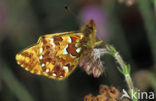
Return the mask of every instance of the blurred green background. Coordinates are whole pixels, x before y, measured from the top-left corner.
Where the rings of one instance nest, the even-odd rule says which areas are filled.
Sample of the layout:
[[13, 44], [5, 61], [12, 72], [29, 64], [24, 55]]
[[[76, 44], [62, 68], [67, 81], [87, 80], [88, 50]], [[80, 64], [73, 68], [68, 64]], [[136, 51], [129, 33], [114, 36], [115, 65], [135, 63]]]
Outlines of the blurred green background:
[[[82, 24], [86, 23], [89, 19], [94, 19], [97, 25], [97, 33], [104, 41], [109, 43], [113, 45], [119, 52], [123, 58], [127, 62], [125, 63], [131, 64], [132, 74], [132, 78], [136, 87], [144, 91], [156, 91], [156, 0], [86, 0], [0, 0], [0, 101], [83, 101], [84, 96], [89, 93], [97, 94], [99, 85], [103, 84], [111, 86], [114, 86], [122, 92], [122, 88], [127, 89], [127, 86], [124, 79], [124, 76], [120, 74], [116, 68], [117, 64], [112, 57], [108, 56], [103, 56], [105, 73], [99, 78], [93, 78], [93, 76], [88, 76], [81, 68], [77, 68], [66, 80], [62, 81], [58, 81], [42, 76], [35, 75], [30, 73], [26, 71], [17, 64], [15, 59], [15, 55], [21, 50], [28, 46], [37, 42], [39, 36], [44, 35], [48, 33], [54, 33], [68, 31], [79, 30]], [[65, 8], [66, 5], [69, 9], [68, 12]]]

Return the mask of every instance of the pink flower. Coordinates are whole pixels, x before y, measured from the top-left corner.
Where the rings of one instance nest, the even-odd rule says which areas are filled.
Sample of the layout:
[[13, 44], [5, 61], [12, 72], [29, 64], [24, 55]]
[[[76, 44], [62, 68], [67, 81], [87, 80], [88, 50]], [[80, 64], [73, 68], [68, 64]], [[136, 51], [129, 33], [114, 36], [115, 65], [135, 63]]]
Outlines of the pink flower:
[[89, 75], [93, 74], [94, 79], [95, 78], [98, 78], [104, 71], [104, 67], [100, 58], [100, 56], [104, 54], [106, 51], [105, 49], [94, 48], [91, 54], [89, 54], [86, 56], [84, 56], [81, 60], [80, 58], [79, 66], [82, 67], [83, 67], [84, 71]]

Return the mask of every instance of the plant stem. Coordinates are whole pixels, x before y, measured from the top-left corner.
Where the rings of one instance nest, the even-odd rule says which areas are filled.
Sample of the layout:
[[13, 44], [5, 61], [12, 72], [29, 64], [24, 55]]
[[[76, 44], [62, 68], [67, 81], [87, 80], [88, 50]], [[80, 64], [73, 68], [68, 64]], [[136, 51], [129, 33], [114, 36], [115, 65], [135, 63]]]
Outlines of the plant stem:
[[[140, 0], [136, 1], [138, 2], [138, 7], [142, 16], [142, 17], [144, 21], [144, 25], [147, 33], [147, 37], [150, 43], [149, 46], [150, 44], [151, 49], [154, 62], [154, 64], [156, 64], [156, 43], [155, 45], [156, 41], [155, 39], [156, 37], [156, 33], [155, 35], [156, 31], [156, 27], [155, 29], [156, 24], [155, 21], [156, 23], [155, 17], [152, 11], [152, 9], [150, 5], [150, 0]], [[154, 2], [156, 7], [156, 0]], [[155, 70], [156, 70], [156, 66], [155, 65]]]
[[[119, 64], [120, 66], [118, 69], [124, 76], [129, 89], [131, 95], [134, 94], [132, 93], [136, 91], [135, 90], [130, 74], [130, 65], [126, 65], [122, 58], [116, 50], [112, 45], [108, 45], [108, 43], [105, 48], [106, 48], [108, 54], [109, 54], [114, 57]], [[137, 101], [137, 99], [132, 99], [133, 101]]]
[[[127, 68], [125, 68], [126, 66], [126, 65], [123, 60], [121, 56], [120, 56], [118, 52], [116, 52], [114, 56], [114, 57], [117, 61], [121, 67], [123, 71]], [[127, 83], [130, 91], [133, 90], [134, 91], [135, 90], [133, 84], [131, 77], [129, 73], [127, 73], [124, 75]]]

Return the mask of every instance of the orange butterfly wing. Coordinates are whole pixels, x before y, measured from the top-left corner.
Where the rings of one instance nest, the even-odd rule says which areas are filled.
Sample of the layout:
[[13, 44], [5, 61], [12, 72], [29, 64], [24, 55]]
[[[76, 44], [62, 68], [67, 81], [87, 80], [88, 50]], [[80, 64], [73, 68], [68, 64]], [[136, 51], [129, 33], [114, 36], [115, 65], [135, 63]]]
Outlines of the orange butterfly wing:
[[27, 70], [33, 73], [41, 75], [47, 76], [50, 78], [52, 78], [58, 80], [63, 80], [70, 75], [77, 66], [79, 62], [79, 61], [83, 55], [89, 54], [92, 49], [94, 48], [95, 42], [95, 25], [93, 21], [90, 21], [90, 23], [83, 26], [81, 30], [82, 31], [72, 32], [68, 32], [60, 33], [45, 35], [41, 36], [36, 44], [33, 46], [24, 50], [16, 55], [16, 59], [18, 63], [19, 64]]
[[31, 47], [24, 50], [16, 55], [16, 59], [20, 65], [30, 72], [41, 75], [44, 75], [57, 80], [62, 80], [64, 79], [71, 74], [73, 70], [77, 67], [80, 57], [82, 53], [83, 47], [82, 45], [85, 45], [85, 42], [83, 33], [68, 32], [68, 35], [67, 33], [59, 35], [59, 33], [57, 34], [53, 34], [41, 36], [37, 44]]
[[39, 44], [35, 44], [35, 45], [31, 47], [24, 50], [16, 55], [16, 57], [17, 63], [21, 65], [21, 67], [25, 67], [24, 68], [32, 73], [41, 74], [43, 73], [42, 70], [39, 59], [38, 58], [39, 49], [38, 51], [39, 47]]

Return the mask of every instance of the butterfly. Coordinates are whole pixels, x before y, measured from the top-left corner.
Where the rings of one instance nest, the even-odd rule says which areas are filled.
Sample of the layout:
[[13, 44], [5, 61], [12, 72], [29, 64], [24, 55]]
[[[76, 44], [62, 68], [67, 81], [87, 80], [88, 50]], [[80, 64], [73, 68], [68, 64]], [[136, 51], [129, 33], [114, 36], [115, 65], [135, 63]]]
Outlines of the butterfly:
[[37, 43], [25, 49], [17, 54], [16, 57], [17, 63], [26, 70], [31, 72], [32, 73], [40, 75], [43, 75], [56, 80], [63, 80], [67, 78], [75, 69], [78, 65], [80, 60], [85, 56], [91, 53], [96, 44], [100, 42], [96, 42], [96, 26], [94, 21], [90, 19], [89, 23], [84, 25], [80, 30], [76, 31], [66, 32], [50, 34], [40, 36]]

